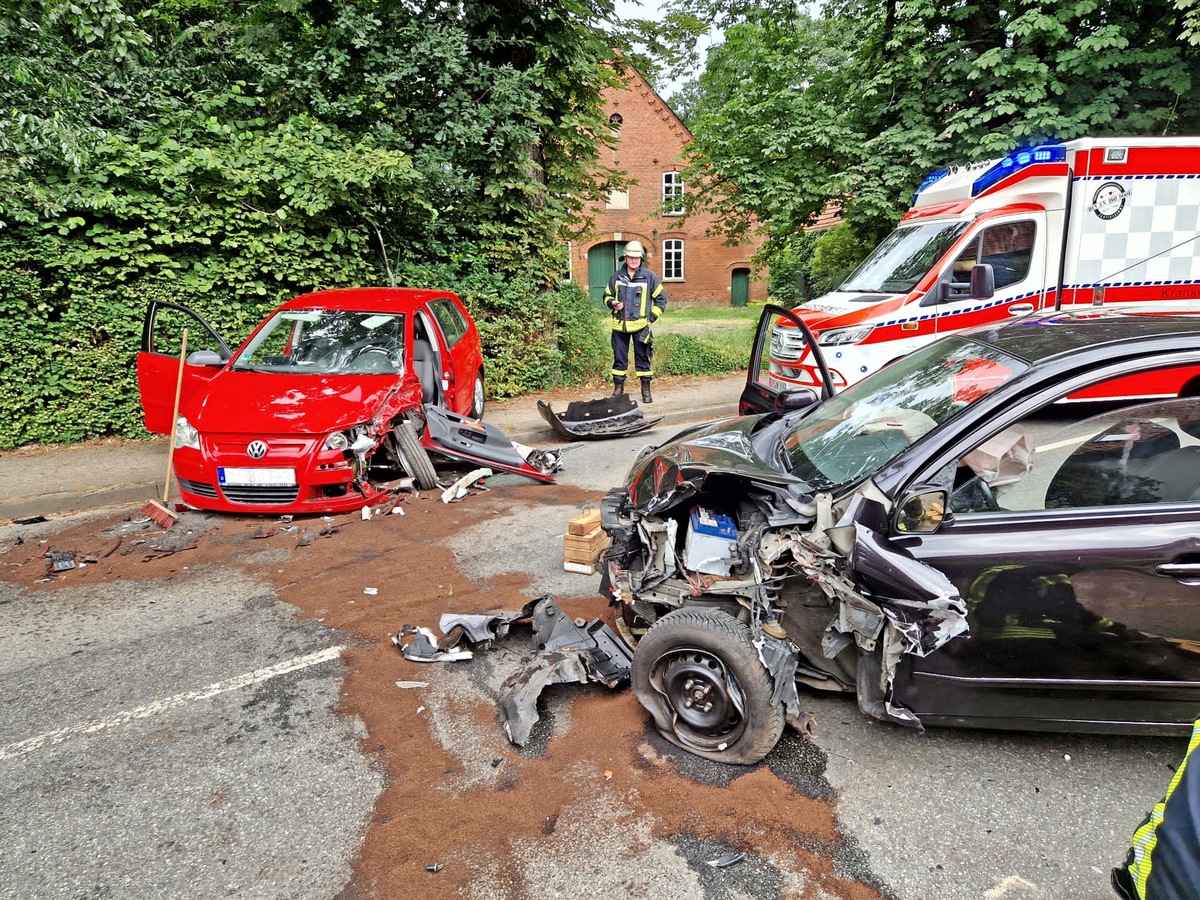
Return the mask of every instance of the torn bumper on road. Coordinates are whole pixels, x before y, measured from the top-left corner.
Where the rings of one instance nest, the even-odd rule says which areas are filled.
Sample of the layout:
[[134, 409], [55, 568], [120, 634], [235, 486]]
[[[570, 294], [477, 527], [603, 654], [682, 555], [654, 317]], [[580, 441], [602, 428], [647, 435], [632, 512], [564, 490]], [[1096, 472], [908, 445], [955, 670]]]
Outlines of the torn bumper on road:
[[662, 421], [662, 417], [646, 419], [642, 411], [631, 397], [623, 394], [618, 396], [569, 403], [566, 411], [560, 415], [555, 413], [550, 405], [539, 400], [537, 404], [539, 412], [558, 436], [566, 440], [596, 440], [626, 436], [650, 429]]
[[518, 611], [497, 611], [465, 615], [447, 614], [442, 616], [439, 624], [444, 637], [438, 640], [429, 629], [405, 624], [391, 639], [407, 660], [422, 662], [445, 662], [469, 659], [497, 639], [507, 636], [514, 623], [529, 621], [532, 627], [532, 645], [535, 654], [525, 667], [505, 680], [498, 703], [501, 722], [508, 740], [518, 746], [524, 746], [538, 720], [537, 703], [542, 691], [551, 684], [597, 682], [613, 689], [628, 682], [633, 653], [603, 620], [572, 619], [547, 595], [526, 604]]

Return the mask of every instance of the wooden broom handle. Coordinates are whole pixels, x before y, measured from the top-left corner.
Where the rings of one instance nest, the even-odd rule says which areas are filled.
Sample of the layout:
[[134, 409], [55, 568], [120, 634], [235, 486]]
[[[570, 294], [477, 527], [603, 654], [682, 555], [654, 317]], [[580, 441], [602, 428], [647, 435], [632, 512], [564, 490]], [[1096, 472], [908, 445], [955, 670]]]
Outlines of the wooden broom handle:
[[188, 329], [184, 328], [182, 334], [182, 341], [177, 381], [174, 398], [173, 410], [168, 429], [169, 439], [169, 444], [166, 474], [164, 485], [163, 502], [165, 507], [170, 491], [170, 482], [172, 471], [176, 426], [180, 403], [184, 366], [186, 361], [188, 337]]

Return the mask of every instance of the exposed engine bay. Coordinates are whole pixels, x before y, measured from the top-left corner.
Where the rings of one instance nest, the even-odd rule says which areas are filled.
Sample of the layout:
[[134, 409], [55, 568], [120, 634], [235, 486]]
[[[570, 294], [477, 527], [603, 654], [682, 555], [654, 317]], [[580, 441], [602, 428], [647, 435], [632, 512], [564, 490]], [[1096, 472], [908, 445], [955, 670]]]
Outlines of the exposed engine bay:
[[[776, 471], [761, 479], [730, 474], [729, 453], [738, 449], [728, 432], [718, 434], [720, 461], [701, 461], [701, 447], [712, 441], [702, 432], [689, 440], [674, 442], [659, 453], [645, 453], [631, 472], [627, 488], [610, 491], [602, 506], [602, 526], [611, 538], [601, 590], [620, 611], [621, 635], [636, 648], [633, 687], [667, 739], [698, 754], [729, 762], [754, 763], [777, 742], [784, 720], [806, 730], [813, 719], [804, 713], [798, 686], [825, 691], [855, 691], [861, 709], [874, 717], [921, 729], [919, 718], [891, 700], [891, 683], [904, 654], [926, 655], [967, 630], [965, 606], [953, 584], [885, 539], [891, 503], [870, 481], [839, 497], [806, 491], [804, 485]], [[754, 662], [765, 671], [767, 697], [759, 698]]]

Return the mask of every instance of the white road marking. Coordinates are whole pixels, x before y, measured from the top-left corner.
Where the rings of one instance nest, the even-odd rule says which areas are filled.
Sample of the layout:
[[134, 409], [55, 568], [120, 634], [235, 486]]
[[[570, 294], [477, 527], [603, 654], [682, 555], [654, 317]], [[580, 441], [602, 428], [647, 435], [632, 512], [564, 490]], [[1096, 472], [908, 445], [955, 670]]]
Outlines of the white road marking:
[[211, 684], [203, 688], [178, 694], [132, 709], [123, 711], [101, 719], [59, 729], [0, 748], [0, 760], [9, 759], [62, 743], [71, 738], [95, 733], [141, 719], [145, 719], [193, 702], [207, 699], [256, 684], [284, 674], [313, 666], [337, 658], [343, 650], [344, 646], [336, 646]]

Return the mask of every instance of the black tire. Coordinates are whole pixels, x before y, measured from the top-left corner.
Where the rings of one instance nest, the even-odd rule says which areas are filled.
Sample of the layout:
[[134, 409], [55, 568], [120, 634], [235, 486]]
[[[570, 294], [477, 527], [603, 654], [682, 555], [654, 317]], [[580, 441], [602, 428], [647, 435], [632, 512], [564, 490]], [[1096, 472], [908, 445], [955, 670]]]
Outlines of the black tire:
[[714, 761], [743, 765], [756, 764], [777, 744], [786, 722], [782, 705], [772, 703], [773, 682], [754, 647], [749, 627], [717, 609], [678, 609], [660, 618], [638, 643], [633, 660], [631, 679], [635, 695], [652, 716], [659, 732], [671, 743], [698, 756]]
[[472, 401], [469, 417], [476, 419], [482, 419], [484, 414], [485, 400], [484, 378], [482, 370], [477, 373], [473, 386]]
[[439, 486], [438, 476], [426, 449], [422, 446], [412, 423], [408, 421], [401, 421], [393, 429], [399, 461], [409, 475], [413, 477], [417, 488], [424, 490], [431, 490]]

